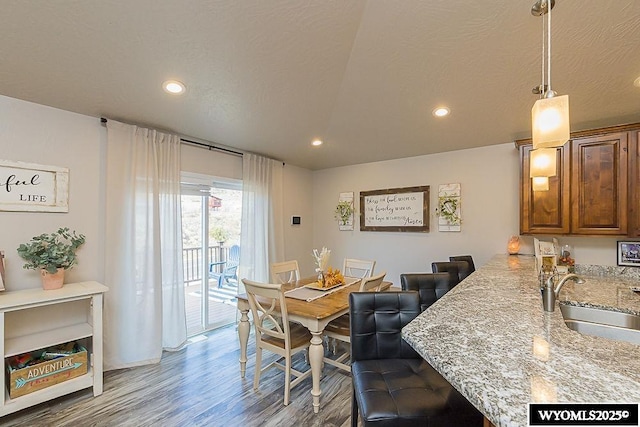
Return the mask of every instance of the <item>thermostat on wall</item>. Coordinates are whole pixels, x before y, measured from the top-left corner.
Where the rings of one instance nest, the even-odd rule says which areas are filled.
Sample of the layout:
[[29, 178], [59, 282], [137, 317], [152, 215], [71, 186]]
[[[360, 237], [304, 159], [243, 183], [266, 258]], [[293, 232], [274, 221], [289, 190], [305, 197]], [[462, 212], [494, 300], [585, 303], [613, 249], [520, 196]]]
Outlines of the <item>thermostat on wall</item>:
[[299, 216], [292, 216], [292, 219], [291, 224], [294, 225], [300, 225], [301, 223], [301, 217]]

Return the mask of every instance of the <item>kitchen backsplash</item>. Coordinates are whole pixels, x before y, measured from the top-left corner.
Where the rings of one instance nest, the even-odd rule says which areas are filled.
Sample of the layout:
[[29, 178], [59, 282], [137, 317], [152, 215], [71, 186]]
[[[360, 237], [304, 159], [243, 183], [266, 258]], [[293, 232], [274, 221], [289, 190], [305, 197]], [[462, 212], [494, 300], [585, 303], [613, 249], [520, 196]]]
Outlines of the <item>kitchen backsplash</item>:
[[640, 280], [640, 267], [632, 267], [610, 266], [597, 265], [575, 264], [576, 274], [588, 276], [621, 276], [627, 278]]

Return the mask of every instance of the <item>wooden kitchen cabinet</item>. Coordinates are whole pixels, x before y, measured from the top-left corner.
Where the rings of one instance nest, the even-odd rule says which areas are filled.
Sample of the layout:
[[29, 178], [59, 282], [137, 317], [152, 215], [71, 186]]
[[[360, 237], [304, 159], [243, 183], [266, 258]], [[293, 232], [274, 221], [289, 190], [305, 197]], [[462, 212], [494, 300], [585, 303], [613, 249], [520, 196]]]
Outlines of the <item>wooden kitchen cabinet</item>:
[[640, 131], [636, 131], [629, 134], [629, 191], [629, 207], [628, 211], [629, 215], [629, 235], [635, 237], [640, 237]]
[[549, 178], [549, 191], [532, 191], [532, 181], [529, 177], [530, 154], [532, 150], [532, 145], [521, 146], [520, 154], [521, 158], [521, 201], [520, 234], [568, 234], [570, 229], [570, 206], [569, 187], [570, 181], [567, 174], [570, 169], [570, 156], [566, 146], [556, 148], [556, 176]]
[[530, 155], [532, 148], [530, 139], [515, 141], [520, 151], [521, 169], [520, 196], [520, 234], [540, 234], [640, 236], [640, 149], [639, 145], [640, 123], [571, 133], [572, 139], [557, 150], [557, 175], [549, 178], [549, 191], [537, 192], [532, 191], [529, 170]]

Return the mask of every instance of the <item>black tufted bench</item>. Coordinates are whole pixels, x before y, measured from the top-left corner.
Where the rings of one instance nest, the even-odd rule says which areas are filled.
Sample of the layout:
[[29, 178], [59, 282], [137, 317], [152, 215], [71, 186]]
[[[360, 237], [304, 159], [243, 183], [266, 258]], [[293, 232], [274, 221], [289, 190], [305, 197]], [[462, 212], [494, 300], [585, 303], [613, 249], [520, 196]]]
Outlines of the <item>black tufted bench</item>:
[[386, 426], [390, 427], [413, 426], [427, 427], [440, 426], [483, 426], [483, 416], [434, 369], [415, 352], [401, 337], [401, 329], [420, 313], [420, 304], [417, 292], [386, 292], [382, 293], [351, 293], [350, 298], [352, 380], [353, 386], [352, 409], [352, 426], [357, 427], [359, 413], [365, 426]]

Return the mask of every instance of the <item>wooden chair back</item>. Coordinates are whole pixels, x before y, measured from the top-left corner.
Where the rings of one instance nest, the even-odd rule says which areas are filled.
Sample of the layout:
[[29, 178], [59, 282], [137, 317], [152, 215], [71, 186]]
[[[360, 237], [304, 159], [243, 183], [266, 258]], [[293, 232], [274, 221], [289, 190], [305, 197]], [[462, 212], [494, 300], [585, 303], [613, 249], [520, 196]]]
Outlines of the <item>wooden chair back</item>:
[[294, 282], [300, 279], [300, 275], [297, 260], [292, 260], [288, 261], [276, 263], [271, 264], [271, 278], [274, 283], [285, 283]]
[[343, 270], [342, 272], [344, 276], [353, 277], [363, 278], [372, 276], [376, 262], [375, 261], [354, 259], [345, 258], [343, 265]]

